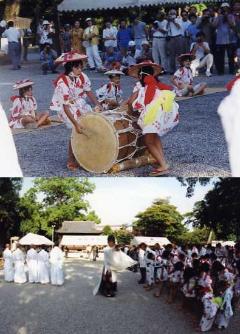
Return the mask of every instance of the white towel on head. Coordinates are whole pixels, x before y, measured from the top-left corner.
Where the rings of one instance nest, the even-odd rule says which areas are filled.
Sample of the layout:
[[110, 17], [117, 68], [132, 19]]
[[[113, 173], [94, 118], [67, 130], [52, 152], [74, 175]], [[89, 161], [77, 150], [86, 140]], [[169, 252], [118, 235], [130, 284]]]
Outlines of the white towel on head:
[[0, 177], [23, 177], [21, 169], [19, 165], [18, 158], [16, 150], [14, 141], [12, 135], [5, 112], [4, 111], [1, 104], [0, 105], [0, 161], [1, 159], [0, 168]]
[[219, 106], [217, 111], [221, 118], [222, 123], [225, 134], [226, 139], [228, 146], [229, 157], [231, 170], [233, 177], [240, 177], [240, 101], [239, 97], [240, 89], [240, 80], [237, 80], [234, 85], [229, 96], [225, 97]]

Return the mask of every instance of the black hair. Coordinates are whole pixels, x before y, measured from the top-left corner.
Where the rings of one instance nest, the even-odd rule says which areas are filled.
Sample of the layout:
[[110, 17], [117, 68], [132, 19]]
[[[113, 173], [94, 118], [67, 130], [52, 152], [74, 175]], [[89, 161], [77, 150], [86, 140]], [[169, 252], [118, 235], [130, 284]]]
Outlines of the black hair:
[[24, 93], [28, 91], [30, 87], [33, 87], [29, 85], [30, 86], [24, 87], [19, 89], [19, 93], [20, 97], [24, 97]]
[[170, 254], [170, 251], [166, 250], [164, 250], [162, 254], [162, 259], [168, 259]]
[[184, 268], [184, 264], [180, 261], [179, 261], [175, 263], [174, 266], [174, 271], [182, 271]]
[[145, 86], [144, 80], [147, 75], [154, 75], [154, 71], [153, 67], [149, 66], [146, 66], [142, 67], [140, 70], [139, 68], [138, 74], [139, 76], [141, 72], [143, 72], [147, 74], [142, 74], [141, 79], [140, 77], [140, 81], [143, 87], [144, 86]]
[[114, 235], [109, 235], [107, 239], [108, 242], [112, 242], [115, 243], [115, 239]]
[[78, 67], [76, 66], [81, 65], [82, 67], [83, 63], [80, 59], [79, 61], [71, 62], [69, 62], [64, 65], [65, 71], [64, 75], [65, 73], [65, 75], [69, 75], [69, 73], [71, 73], [73, 69], [73, 67]]
[[193, 17], [197, 19], [197, 15], [193, 13], [189, 15], [189, 20]]
[[208, 273], [210, 271], [210, 267], [209, 263], [205, 262], [200, 265], [200, 269], [201, 273], [202, 271], [206, 273]]
[[8, 21], [8, 24], [7, 22], [8, 27], [14, 27], [14, 21], [10, 20], [12, 21]]
[[205, 37], [206, 36], [204, 32], [203, 31], [199, 31], [198, 33], [197, 31], [196, 38], [199, 37]]
[[196, 275], [196, 273], [194, 269], [195, 268], [190, 267], [186, 267], [188, 268], [185, 268], [183, 276], [184, 280], [185, 283], [190, 280], [190, 279]]

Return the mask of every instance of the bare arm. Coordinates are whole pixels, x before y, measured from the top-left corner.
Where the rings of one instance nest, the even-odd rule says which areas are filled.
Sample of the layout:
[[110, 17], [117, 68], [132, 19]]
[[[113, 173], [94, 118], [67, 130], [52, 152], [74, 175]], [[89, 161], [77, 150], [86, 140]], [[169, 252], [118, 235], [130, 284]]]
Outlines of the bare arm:
[[74, 126], [76, 130], [78, 133], [82, 133], [82, 128], [79, 123], [75, 120], [71, 112], [70, 111], [69, 106], [67, 105], [63, 105], [64, 111], [67, 116]]
[[92, 91], [90, 91], [86, 92], [86, 93], [91, 102], [96, 106], [98, 106], [102, 111], [102, 106], [100, 102], [98, 101], [96, 97]]

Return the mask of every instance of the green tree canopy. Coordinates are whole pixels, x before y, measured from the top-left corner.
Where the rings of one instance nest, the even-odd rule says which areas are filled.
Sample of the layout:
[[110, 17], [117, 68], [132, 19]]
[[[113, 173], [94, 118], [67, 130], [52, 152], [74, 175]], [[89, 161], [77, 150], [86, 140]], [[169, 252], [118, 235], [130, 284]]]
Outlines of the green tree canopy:
[[108, 235], [106, 236], [113, 234], [113, 231], [110, 225], [105, 225], [103, 229], [103, 235]]
[[205, 198], [201, 201], [196, 203], [194, 207], [193, 212], [188, 215], [188, 220], [187, 222], [191, 224], [195, 227], [206, 227], [211, 229], [215, 232], [216, 238], [226, 240], [235, 236], [235, 239], [240, 238], [240, 178], [225, 178], [223, 179], [219, 179], [215, 184], [213, 189], [206, 194]]
[[0, 178], [0, 248], [8, 241], [10, 237], [19, 233], [19, 227], [20, 223], [19, 218], [19, 206], [20, 200], [19, 193], [21, 189], [22, 179], [6, 178]]
[[172, 241], [176, 240], [178, 235], [182, 234], [186, 230], [182, 222], [184, 217], [178, 212], [177, 208], [169, 203], [169, 200], [163, 199], [159, 199], [154, 201], [152, 205], [143, 212], [139, 213], [136, 217], [137, 219], [133, 225], [136, 229], [140, 231], [142, 235], [148, 236], [152, 236], [167, 237]]
[[38, 178], [34, 180], [34, 184], [21, 199], [21, 231], [25, 233], [29, 232], [45, 234], [50, 237], [53, 223], [57, 229], [60, 228], [63, 221], [66, 220], [92, 220], [99, 224], [100, 220], [94, 211], [89, 211], [90, 208], [85, 196], [93, 192], [96, 187], [86, 178]]
[[118, 242], [118, 244], [129, 245], [133, 237], [133, 234], [127, 230], [127, 228], [124, 224], [120, 229], [114, 232], [114, 234]]

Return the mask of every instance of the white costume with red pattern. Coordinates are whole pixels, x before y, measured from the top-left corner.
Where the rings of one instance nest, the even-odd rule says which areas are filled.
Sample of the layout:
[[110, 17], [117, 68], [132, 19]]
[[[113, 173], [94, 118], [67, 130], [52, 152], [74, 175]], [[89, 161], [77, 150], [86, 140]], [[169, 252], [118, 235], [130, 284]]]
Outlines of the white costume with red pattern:
[[[96, 91], [96, 95], [100, 103], [104, 102], [106, 100], [113, 100], [119, 104], [122, 102], [122, 97], [123, 93], [121, 87], [118, 85], [116, 85], [110, 81], [110, 82], [104, 85], [97, 90]], [[104, 109], [108, 110], [108, 104], [106, 103], [105, 102]]]
[[56, 85], [50, 109], [58, 112], [60, 118], [68, 127], [72, 127], [72, 123], [67, 116], [64, 110], [64, 105], [69, 106], [71, 112], [75, 120], [79, 120], [80, 116], [89, 112], [92, 112], [92, 108], [86, 101], [86, 93], [91, 91], [91, 83], [88, 77], [83, 73], [79, 76], [74, 76], [72, 72], [68, 75], [62, 75], [56, 80], [55, 85]]
[[11, 112], [10, 117], [9, 126], [12, 128], [25, 128], [22, 124], [22, 118], [28, 116], [32, 116], [30, 117], [36, 118], [37, 103], [35, 98], [33, 97], [25, 97], [15, 96], [10, 99], [13, 101], [13, 105], [9, 112]]

